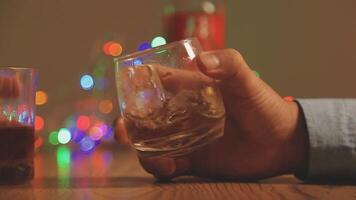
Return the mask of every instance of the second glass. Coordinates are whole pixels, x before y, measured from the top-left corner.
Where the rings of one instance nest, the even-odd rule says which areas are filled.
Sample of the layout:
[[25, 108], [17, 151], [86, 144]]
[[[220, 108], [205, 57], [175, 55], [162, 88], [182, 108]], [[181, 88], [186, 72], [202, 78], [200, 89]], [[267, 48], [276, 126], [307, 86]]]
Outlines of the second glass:
[[0, 149], [0, 184], [18, 184], [25, 183], [33, 179], [34, 173], [33, 165], [34, 159], [34, 122], [35, 110], [34, 101], [35, 97], [34, 70], [30, 68], [6, 67], [0, 67]]
[[223, 135], [225, 119], [225, 110], [221, 95], [216, 85], [216, 81], [204, 75], [198, 70], [194, 59], [201, 51], [201, 47], [199, 43], [196, 39], [186, 39], [148, 50], [135, 53], [116, 59], [116, 82], [121, 112], [130, 139], [133, 146], [142, 157], [161, 156], [177, 157], [191, 152], [215, 140]]

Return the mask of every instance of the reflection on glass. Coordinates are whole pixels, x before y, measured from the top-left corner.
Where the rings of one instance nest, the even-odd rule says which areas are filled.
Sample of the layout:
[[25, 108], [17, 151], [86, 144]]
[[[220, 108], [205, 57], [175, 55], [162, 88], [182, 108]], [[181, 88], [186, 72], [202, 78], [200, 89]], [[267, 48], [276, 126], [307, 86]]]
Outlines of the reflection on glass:
[[71, 155], [70, 149], [66, 146], [59, 146], [57, 150], [57, 163], [58, 177], [62, 186], [68, 186], [69, 184], [70, 173]]

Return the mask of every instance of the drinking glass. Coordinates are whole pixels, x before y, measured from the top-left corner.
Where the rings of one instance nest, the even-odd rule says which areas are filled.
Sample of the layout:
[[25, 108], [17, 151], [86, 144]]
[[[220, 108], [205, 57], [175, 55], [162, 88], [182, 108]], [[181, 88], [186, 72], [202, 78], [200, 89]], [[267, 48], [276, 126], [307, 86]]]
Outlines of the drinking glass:
[[24, 183], [32, 179], [34, 174], [33, 168], [34, 148], [34, 120], [35, 112], [34, 99], [35, 95], [34, 82], [34, 70], [29, 68], [9, 67], [0, 67], [0, 184]]
[[223, 135], [225, 119], [225, 110], [221, 95], [215, 80], [208, 77], [199, 71], [197, 67], [195, 58], [201, 51], [201, 47], [198, 41], [194, 38], [189, 38], [181, 41], [177, 41], [172, 43], [147, 50], [134, 53], [115, 59], [116, 75], [116, 83], [121, 115], [124, 120], [126, 129], [131, 143], [141, 157], [155, 157], [164, 156], [177, 157], [191, 152], [215, 140]]

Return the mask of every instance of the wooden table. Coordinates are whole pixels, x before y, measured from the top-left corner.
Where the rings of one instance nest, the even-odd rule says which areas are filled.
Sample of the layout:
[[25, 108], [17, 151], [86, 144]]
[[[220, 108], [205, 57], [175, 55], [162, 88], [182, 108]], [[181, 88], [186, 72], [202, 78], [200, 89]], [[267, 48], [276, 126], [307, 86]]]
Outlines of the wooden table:
[[102, 148], [90, 154], [84, 154], [77, 151], [73, 151], [67, 147], [62, 146], [60, 148], [44, 152], [38, 153], [35, 160], [35, 179], [29, 184], [17, 186], [0, 186], [0, 199], [20, 200], [43, 199], [93, 199], [97, 200], [106, 199], [190, 199], [271, 199], [275, 200], [280, 199], [328, 199], [333, 200], [356, 199], [356, 187], [351, 184], [337, 185], [321, 185], [304, 183], [296, 179], [292, 176], [283, 176], [257, 182], [244, 183], [236, 182], [217, 182], [191, 177], [182, 177], [170, 183], [157, 183], [156, 180], [140, 168], [133, 151], [117, 147]]

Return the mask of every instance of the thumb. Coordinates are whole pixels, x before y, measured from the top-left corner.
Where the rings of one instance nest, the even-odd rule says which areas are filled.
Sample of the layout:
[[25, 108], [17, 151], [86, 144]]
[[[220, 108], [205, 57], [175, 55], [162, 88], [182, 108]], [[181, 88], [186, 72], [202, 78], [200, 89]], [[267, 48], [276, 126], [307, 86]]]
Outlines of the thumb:
[[220, 85], [222, 85], [223, 92], [233, 96], [237, 98], [249, 98], [255, 96], [265, 89], [264, 86], [263, 81], [260, 80], [249, 67], [239, 52], [233, 49], [223, 49], [225, 50], [210, 51], [201, 53], [197, 58], [197, 65], [202, 72], [206, 75], [212, 78], [220, 81]]

